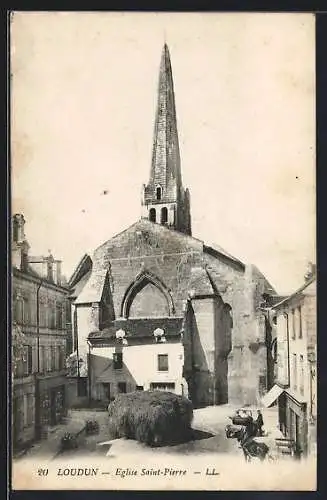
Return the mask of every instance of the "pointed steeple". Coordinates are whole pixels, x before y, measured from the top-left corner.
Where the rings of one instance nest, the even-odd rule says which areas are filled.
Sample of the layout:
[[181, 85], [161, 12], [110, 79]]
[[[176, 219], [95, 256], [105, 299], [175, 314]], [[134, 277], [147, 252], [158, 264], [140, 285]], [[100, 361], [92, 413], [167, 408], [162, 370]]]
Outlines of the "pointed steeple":
[[177, 183], [177, 188], [182, 186], [179, 149], [176, 116], [172, 71], [168, 47], [165, 43], [162, 53], [160, 67], [158, 89], [158, 95], [154, 135], [150, 181], [157, 183], [164, 183], [163, 187], [168, 187], [174, 188], [168, 184], [173, 180]]
[[191, 235], [189, 207], [189, 193], [183, 189], [182, 182], [175, 102], [174, 89], [170, 56], [168, 47], [165, 43], [162, 51], [159, 74], [157, 109], [155, 119], [152, 159], [149, 183], [144, 188], [142, 204], [144, 209], [142, 215], [155, 222], [162, 223], [170, 227]]

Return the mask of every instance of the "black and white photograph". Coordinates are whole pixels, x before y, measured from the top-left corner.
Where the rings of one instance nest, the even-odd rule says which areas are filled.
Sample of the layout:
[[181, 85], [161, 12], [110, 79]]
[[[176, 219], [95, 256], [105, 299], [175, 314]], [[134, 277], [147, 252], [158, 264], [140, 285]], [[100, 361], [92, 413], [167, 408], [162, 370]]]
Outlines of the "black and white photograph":
[[315, 149], [315, 21], [313, 13], [208, 13], [12, 11], [10, 15], [10, 41], [11, 311], [12, 490], [316, 490], [317, 432], [317, 393]]

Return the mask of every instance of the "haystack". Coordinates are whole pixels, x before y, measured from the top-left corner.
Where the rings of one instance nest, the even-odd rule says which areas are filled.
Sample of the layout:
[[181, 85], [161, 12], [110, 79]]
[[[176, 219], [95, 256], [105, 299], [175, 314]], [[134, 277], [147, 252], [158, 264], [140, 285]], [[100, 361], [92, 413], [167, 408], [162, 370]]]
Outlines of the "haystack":
[[157, 391], [138, 391], [130, 393], [121, 394], [108, 406], [109, 426], [109, 432], [112, 438], [116, 438], [123, 437], [136, 440], [151, 446], [156, 446], [172, 444], [187, 440], [190, 435], [193, 412], [192, 403], [184, 397], [169, 392]]

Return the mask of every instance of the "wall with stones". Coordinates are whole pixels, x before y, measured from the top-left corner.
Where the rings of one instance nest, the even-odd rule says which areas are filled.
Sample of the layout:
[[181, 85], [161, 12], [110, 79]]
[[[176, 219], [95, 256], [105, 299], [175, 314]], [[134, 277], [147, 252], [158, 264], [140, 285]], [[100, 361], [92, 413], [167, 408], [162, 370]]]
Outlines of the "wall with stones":
[[[143, 219], [105, 243], [93, 253], [93, 273], [100, 273], [105, 269], [108, 273], [109, 288], [106, 295], [113, 305], [112, 319], [120, 317], [126, 291], [141, 273], [147, 271], [159, 279], [173, 302], [173, 315], [181, 317], [184, 313], [185, 304], [192, 286], [192, 268], [206, 268], [216, 293], [220, 295], [223, 302], [231, 307], [230, 315], [233, 322], [227, 361], [220, 359], [215, 363], [220, 363], [221, 374], [228, 372], [228, 402], [239, 404], [258, 404], [261, 394], [265, 391], [264, 382], [266, 369], [267, 355], [265, 344], [265, 326], [264, 317], [260, 309], [262, 294], [269, 285], [257, 270], [233, 261], [222, 255], [208, 250], [201, 241], [147, 220]], [[220, 330], [213, 325], [215, 314], [213, 307], [205, 315], [199, 312], [199, 321], [204, 323], [201, 327], [203, 345], [206, 345], [208, 336], [213, 335], [213, 330]], [[149, 314], [149, 309], [156, 308], [155, 296], [151, 297], [150, 288], [149, 293], [144, 289], [147, 299], [143, 301], [137, 299], [133, 306], [133, 315]], [[209, 329], [206, 321], [213, 324]]]
[[269, 286], [267, 282], [261, 274], [254, 272], [253, 266], [246, 266], [244, 273], [237, 267], [226, 263], [208, 254], [204, 257], [208, 264], [207, 269], [223, 301], [231, 306], [231, 314], [233, 325], [231, 339], [232, 348], [228, 357], [228, 401], [237, 404], [258, 404], [266, 389], [267, 375], [267, 356], [265, 318], [259, 308], [262, 301], [262, 295]]
[[13, 422], [12, 429], [13, 433], [14, 445], [26, 443], [33, 441], [35, 438], [35, 381], [33, 376], [30, 376], [23, 379], [15, 380], [13, 386], [13, 393], [12, 408]]
[[143, 220], [106, 243], [96, 251], [93, 258], [94, 266], [104, 269], [108, 269], [111, 289], [116, 317], [120, 316], [123, 299], [127, 289], [135, 279], [137, 275], [145, 269], [151, 272], [161, 280], [167, 290], [170, 290], [175, 309], [175, 316], [182, 316], [184, 303], [188, 293], [188, 285], [192, 266], [202, 262], [202, 242], [148, 221]]
[[[12, 281], [12, 299], [13, 319], [21, 328], [25, 335], [24, 344], [32, 347], [32, 371], [46, 371], [45, 365], [51, 355], [51, 348], [56, 348], [56, 357], [61, 350], [65, 359], [66, 345], [66, 337], [67, 331], [66, 327], [67, 315], [67, 295], [64, 291], [51, 286], [42, 285], [39, 294], [40, 310], [39, 343], [40, 366], [38, 368], [37, 336], [37, 294], [38, 282], [23, 275], [14, 274]], [[18, 317], [18, 301], [24, 301], [24, 313]], [[58, 314], [60, 314], [60, 324], [58, 321]]]

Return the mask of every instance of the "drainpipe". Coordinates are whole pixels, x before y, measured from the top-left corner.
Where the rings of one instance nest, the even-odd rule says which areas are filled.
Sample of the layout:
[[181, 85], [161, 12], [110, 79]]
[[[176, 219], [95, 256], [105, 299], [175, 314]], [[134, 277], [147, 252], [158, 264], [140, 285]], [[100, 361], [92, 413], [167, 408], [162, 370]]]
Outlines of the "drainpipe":
[[[40, 410], [40, 394], [39, 379], [35, 374], [35, 430], [36, 440], [40, 439], [41, 435]], [[40, 290], [44, 281], [41, 279], [39, 284], [38, 284], [36, 296], [37, 329], [37, 374], [41, 373], [40, 372], [40, 317], [39, 296]]]

